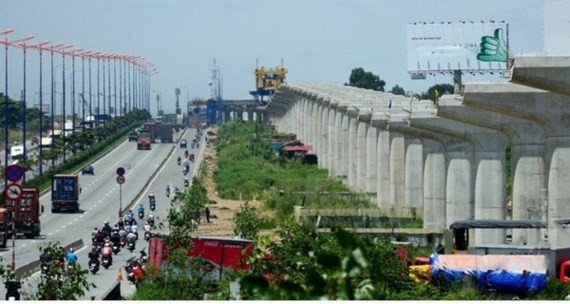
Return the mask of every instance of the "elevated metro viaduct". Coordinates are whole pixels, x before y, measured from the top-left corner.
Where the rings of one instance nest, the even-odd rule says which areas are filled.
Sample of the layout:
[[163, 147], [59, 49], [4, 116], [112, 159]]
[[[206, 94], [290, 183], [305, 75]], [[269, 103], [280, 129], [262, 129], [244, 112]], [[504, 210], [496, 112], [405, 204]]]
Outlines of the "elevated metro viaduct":
[[[275, 123], [279, 131], [296, 134], [299, 139], [312, 146], [319, 159], [319, 166], [328, 169], [331, 176], [341, 180], [354, 190], [368, 194], [388, 215], [398, 215], [411, 208], [420, 211], [424, 218], [424, 228], [446, 228], [455, 220], [506, 220], [506, 192], [505, 151], [508, 144], [512, 147], [513, 220], [538, 220], [546, 222], [546, 229], [523, 229], [513, 232], [512, 244], [553, 248], [570, 247], [570, 230], [566, 229], [570, 216], [570, 95], [570, 57], [550, 57], [538, 55], [523, 55], [515, 58], [510, 81], [503, 83], [467, 83], [460, 94], [442, 96], [437, 103], [423, 100], [419, 101], [387, 93], [329, 84], [297, 84], [282, 85], [264, 109]], [[502, 244], [506, 242], [505, 229], [493, 229], [475, 234], [472, 244]]]

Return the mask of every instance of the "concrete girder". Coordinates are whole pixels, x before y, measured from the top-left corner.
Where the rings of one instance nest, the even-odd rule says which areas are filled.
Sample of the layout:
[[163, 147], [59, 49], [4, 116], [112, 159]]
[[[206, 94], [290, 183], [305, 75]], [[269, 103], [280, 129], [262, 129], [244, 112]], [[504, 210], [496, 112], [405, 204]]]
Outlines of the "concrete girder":
[[[438, 116], [500, 131], [508, 136], [512, 144], [512, 156], [511, 160], [513, 173], [512, 216], [513, 220], [545, 220], [546, 210], [543, 210], [545, 179], [544, 154], [544, 133], [541, 127], [532, 122], [493, 112], [464, 106], [461, 99], [456, 98], [446, 95], [439, 99]], [[540, 230], [536, 229], [513, 229], [512, 243], [516, 245], [537, 245], [542, 241]]]
[[570, 95], [570, 57], [566, 56], [523, 55], [515, 58], [512, 72], [511, 81], [515, 83], [549, 91], [561, 94]]
[[466, 86], [466, 93], [464, 97], [464, 103], [477, 108], [485, 107], [503, 114], [533, 121], [540, 125], [545, 133], [545, 155], [544, 159], [546, 171], [547, 188], [544, 192], [548, 206], [547, 218], [548, 234], [548, 241], [551, 247], [557, 247], [566, 246], [570, 241], [570, 231], [564, 230], [562, 225], [558, 221], [570, 218], [570, 204], [566, 203], [570, 200], [570, 188], [566, 185], [570, 184], [570, 165], [567, 160], [570, 159], [570, 100], [568, 96], [515, 84], [476, 85]]
[[[413, 111], [409, 122], [411, 126], [436, 132], [468, 142], [473, 150], [466, 154], [465, 146], [451, 150], [447, 147], [449, 159], [448, 170], [447, 205], [448, 225], [455, 221], [473, 218], [478, 219], [505, 219], [505, 174], [504, 170], [505, 150], [507, 140], [504, 134], [496, 131], [434, 116], [431, 111]], [[475, 243], [479, 244], [486, 243], [505, 243], [505, 231], [500, 230], [490, 231], [475, 230]], [[458, 165], [456, 172], [453, 165]]]

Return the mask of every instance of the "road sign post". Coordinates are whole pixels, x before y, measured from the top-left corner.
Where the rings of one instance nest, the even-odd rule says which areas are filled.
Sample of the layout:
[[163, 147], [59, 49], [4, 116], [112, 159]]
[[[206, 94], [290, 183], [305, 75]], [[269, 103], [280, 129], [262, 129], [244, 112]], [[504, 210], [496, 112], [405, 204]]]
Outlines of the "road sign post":
[[118, 214], [119, 218], [122, 218], [122, 185], [125, 181], [126, 180], [124, 176], [125, 172], [125, 169], [122, 167], [118, 167], [120, 168], [117, 168], [116, 172], [118, 176], [117, 176], [116, 180], [119, 185], [120, 194], [119, 203], [119, 209]]
[[[14, 272], [16, 268], [15, 259], [15, 239], [16, 235], [15, 222], [16, 209], [17, 203], [20, 199], [22, 195], [22, 190], [21, 185], [17, 184], [23, 177], [25, 172], [22, 167], [16, 164], [7, 166], [4, 172], [5, 182], [6, 186], [4, 192], [4, 197], [5, 201], [12, 201], [13, 208], [11, 213], [12, 225], [12, 259], [11, 268]], [[8, 181], [12, 182], [9, 184], [6, 182]]]

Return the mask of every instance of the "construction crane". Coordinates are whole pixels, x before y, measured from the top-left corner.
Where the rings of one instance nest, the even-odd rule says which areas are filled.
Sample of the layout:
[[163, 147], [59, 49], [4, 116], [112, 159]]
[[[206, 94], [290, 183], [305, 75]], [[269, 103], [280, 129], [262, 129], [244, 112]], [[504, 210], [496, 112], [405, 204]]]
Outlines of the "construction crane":
[[260, 106], [265, 106], [267, 103], [267, 99], [274, 94], [277, 89], [281, 84], [286, 83], [286, 75], [288, 71], [283, 66], [283, 60], [281, 60], [281, 67], [278, 67], [267, 69], [258, 66], [258, 62], [256, 62], [256, 68], [254, 72], [256, 84], [256, 90], [249, 92], [255, 99]]

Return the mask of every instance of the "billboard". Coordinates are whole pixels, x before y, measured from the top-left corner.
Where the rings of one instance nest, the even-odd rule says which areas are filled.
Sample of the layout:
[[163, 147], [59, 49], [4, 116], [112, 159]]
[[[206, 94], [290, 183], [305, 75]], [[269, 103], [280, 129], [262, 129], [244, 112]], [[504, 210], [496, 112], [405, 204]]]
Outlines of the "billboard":
[[506, 71], [509, 57], [508, 46], [508, 24], [503, 21], [498, 22], [492, 21], [487, 22], [481, 21], [460, 21], [458, 22], [415, 22], [408, 24], [407, 38], [408, 58], [408, 72], [412, 75], [412, 79], [425, 79], [425, 74], [437, 72], [442, 73], [458, 70], [470, 72]]

